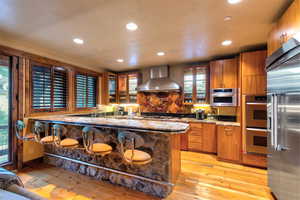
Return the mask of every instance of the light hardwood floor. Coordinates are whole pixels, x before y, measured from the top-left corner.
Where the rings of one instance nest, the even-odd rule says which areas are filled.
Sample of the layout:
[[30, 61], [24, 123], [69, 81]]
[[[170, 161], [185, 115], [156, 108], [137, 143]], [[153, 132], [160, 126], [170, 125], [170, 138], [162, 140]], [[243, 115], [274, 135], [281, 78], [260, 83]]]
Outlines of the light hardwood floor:
[[[182, 152], [182, 172], [177, 182], [177, 184], [172, 194], [166, 199], [169, 200], [273, 200], [267, 185], [267, 174], [266, 170], [253, 168], [244, 166], [217, 161], [215, 156], [204, 154], [188, 152]], [[143, 194], [143, 193], [134, 191], [107, 183], [94, 180], [88, 177], [70, 172], [62, 169], [42, 164], [33, 168], [27, 167], [18, 173], [25, 185], [27, 189], [51, 200], [88, 200], [92, 199], [103, 200], [156, 200], [157, 198]]]

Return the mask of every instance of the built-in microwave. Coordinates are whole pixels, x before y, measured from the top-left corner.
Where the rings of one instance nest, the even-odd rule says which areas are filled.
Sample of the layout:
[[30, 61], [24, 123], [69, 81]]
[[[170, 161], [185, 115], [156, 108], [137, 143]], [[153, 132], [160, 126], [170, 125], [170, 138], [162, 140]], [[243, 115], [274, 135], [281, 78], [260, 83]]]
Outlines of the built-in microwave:
[[237, 106], [237, 89], [231, 88], [221, 88], [217, 89], [212, 89], [211, 92], [211, 105], [214, 106]]
[[265, 96], [246, 96], [246, 127], [255, 128], [263, 128], [263, 129], [267, 128], [267, 97]]

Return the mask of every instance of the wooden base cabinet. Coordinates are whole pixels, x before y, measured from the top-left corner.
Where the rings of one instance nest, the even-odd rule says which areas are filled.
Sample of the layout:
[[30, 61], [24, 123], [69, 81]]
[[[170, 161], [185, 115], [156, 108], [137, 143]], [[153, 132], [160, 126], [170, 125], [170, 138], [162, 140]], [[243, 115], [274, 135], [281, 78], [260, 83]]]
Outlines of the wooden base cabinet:
[[241, 158], [241, 143], [242, 139], [241, 132], [241, 127], [237, 126], [226, 126], [218, 125], [217, 128], [217, 155], [218, 159], [230, 161], [235, 162], [240, 162]]
[[216, 149], [217, 143], [216, 130], [216, 126], [215, 124], [205, 123], [190, 123], [191, 128], [189, 132], [188, 133], [188, 150], [190, 151], [203, 152], [212, 153], [216, 153], [217, 147]]
[[181, 140], [180, 145], [180, 149], [183, 151], [187, 151], [188, 149], [188, 136], [189, 130], [188, 132], [180, 135], [180, 142]]

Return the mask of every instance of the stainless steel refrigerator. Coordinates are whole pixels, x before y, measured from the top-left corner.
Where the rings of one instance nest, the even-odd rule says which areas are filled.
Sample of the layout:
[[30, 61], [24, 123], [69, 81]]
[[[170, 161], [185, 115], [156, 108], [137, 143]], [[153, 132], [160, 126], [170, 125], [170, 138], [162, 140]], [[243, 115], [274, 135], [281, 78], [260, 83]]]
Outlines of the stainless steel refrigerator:
[[267, 59], [267, 70], [268, 118], [268, 183], [273, 193], [278, 200], [300, 200], [300, 41], [294, 38], [283, 45], [282, 48], [277, 51]]

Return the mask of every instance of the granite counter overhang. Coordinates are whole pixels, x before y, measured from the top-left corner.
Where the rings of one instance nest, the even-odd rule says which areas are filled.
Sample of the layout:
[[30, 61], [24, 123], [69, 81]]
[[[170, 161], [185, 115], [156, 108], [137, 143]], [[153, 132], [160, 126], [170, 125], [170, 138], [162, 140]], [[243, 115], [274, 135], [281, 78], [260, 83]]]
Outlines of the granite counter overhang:
[[104, 118], [82, 117], [72, 117], [65, 115], [60, 115], [58, 116], [51, 116], [33, 117], [27, 118], [31, 120], [35, 120], [52, 123], [65, 124], [74, 125], [87, 126], [87, 125], [91, 126], [107, 128], [125, 129], [141, 131], [159, 132], [169, 134], [181, 134], [187, 132], [189, 128], [189, 124], [184, 122], [157, 121], [147, 120], [123, 119]]

